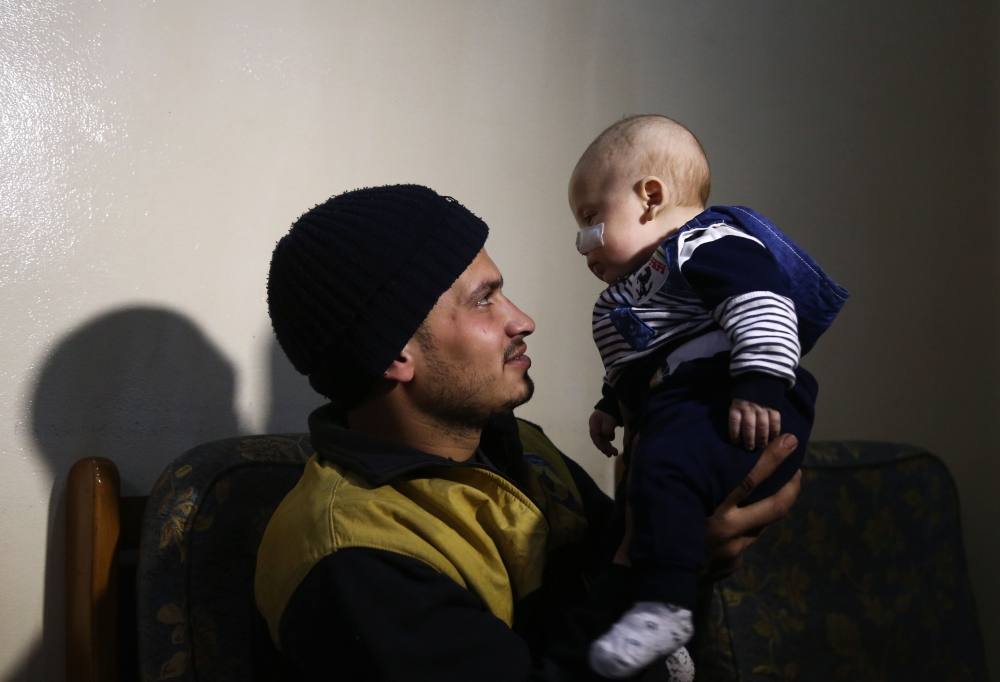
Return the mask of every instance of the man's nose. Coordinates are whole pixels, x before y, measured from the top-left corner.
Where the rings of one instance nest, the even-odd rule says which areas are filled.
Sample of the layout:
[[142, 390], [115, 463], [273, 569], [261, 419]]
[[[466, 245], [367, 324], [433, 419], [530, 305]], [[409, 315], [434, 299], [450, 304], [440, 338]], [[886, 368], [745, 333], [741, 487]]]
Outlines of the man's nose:
[[526, 336], [534, 332], [535, 328], [535, 322], [512, 303], [510, 303], [511, 315], [505, 326], [505, 332], [509, 337]]

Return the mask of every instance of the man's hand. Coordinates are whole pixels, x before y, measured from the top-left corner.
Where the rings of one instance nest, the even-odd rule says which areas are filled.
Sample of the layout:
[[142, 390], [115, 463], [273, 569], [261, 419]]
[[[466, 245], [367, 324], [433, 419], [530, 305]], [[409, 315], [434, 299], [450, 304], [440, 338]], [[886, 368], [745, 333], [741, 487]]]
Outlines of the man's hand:
[[780, 434], [781, 420], [779, 411], [742, 399], [733, 399], [729, 412], [729, 426], [730, 438], [734, 444], [739, 444], [742, 438], [743, 446], [748, 450], [753, 450], [758, 446], [763, 447]]
[[615, 431], [618, 426], [617, 420], [612, 416], [600, 410], [595, 409], [589, 420], [589, 425], [590, 435], [594, 444], [601, 452], [610, 457], [614, 457], [618, 455], [617, 449], [613, 446], [612, 442], [615, 437]]
[[797, 472], [789, 482], [773, 495], [742, 508], [737, 506], [743, 500], [763, 481], [769, 477], [776, 469], [797, 447], [798, 441], [794, 435], [786, 434], [773, 441], [738, 488], [731, 493], [707, 520], [706, 553], [707, 567], [701, 577], [711, 581], [717, 581], [729, 576], [741, 566], [745, 549], [755, 542], [765, 527], [786, 516], [800, 491], [801, 472]]

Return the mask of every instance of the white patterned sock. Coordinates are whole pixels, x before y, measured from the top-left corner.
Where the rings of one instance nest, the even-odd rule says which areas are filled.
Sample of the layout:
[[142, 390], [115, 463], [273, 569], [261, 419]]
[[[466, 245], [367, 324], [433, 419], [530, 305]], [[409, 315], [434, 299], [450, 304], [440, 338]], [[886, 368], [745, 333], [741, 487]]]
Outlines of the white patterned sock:
[[693, 632], [691, 611], [681, 607], [660, 602], [637, 602], [609, 631], [593, 642], [589, 650], [589, 662], [592, 670], [609, 679], [624, 679], [630, 677], [656, 660], [673, 654], [689, 640]]
[[694, 682], [695, 676], [695, 667], [692, 659], [686, 647], [683, 646], [678, 649], [666, 659], [666, 665], [669, 676], [669, 682]]

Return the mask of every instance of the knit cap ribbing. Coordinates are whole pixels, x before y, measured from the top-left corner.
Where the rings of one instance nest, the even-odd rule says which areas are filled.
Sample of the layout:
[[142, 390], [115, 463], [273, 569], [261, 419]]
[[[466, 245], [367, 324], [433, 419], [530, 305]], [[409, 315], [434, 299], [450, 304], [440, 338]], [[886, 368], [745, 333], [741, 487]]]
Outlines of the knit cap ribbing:
[[488, 229], [484, 222], [455, 200], [418, 185], [399, 185], [355, 190], [334, 197], [301, 216], [274, 249], [267, 287], [269, 312], [278, 342], [297, 371], [312, 377], [318, 373], [380, 377], [411, 338], [440, 297], [472, 262], [486, 240]]

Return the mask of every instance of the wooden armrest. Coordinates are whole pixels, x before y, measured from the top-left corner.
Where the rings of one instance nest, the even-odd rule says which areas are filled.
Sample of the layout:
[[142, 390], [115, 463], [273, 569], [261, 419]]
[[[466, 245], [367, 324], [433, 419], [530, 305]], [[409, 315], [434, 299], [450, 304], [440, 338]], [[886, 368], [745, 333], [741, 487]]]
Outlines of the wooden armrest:
[[68, 476], [66, 499], [66, 622], [67, 632], [66, 669], [68, 682], [114, 682], [117, 678], [117, 593], [118, 549], [120, 530], [120, 482], [118, 470], [113, 462], [104, 458], [93, 457], [80, 460], [72, 468]]

